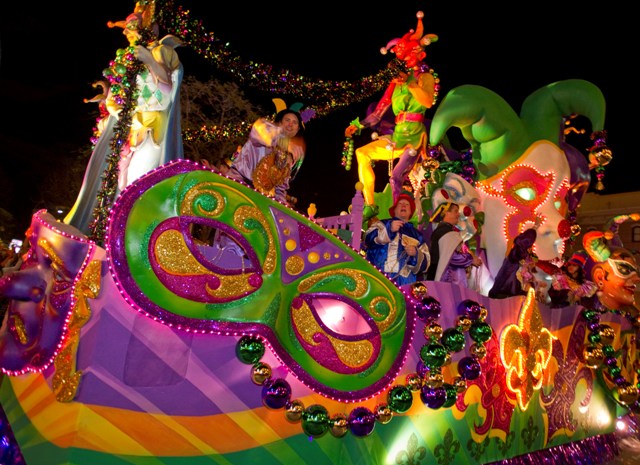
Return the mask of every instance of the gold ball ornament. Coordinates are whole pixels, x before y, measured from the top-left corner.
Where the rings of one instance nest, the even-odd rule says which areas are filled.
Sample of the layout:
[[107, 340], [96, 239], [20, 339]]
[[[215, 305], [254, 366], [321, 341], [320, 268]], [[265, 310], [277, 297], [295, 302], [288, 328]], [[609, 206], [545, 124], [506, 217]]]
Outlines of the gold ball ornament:
[[465, 380], [461, 377], [455, 377], [453, 381], [453, 385], [456, 390], [457, 393], [460, 394], [464, 392], [467, 388], [467, 384]]
[[432, 339], [438, 340], [442, 337], [443, 331], [442, 327], [436, 323], [432, 323], [425, 326], [424, 331], [424, 335], [427, 340]]
[[338, 438], [343, 437], [347, 433], [348, 429], [348, 419], [344, 413], [338, 413], [333, 415], [330, 419], [330, 432], [334, 437]]
[[423, 382], [420, 376], [416, 373], [411, 373], [406, 376], [405, 383], [408, 388], [412, 391], [417, 391], [421, 389], [423, 384]]
[[258, 385], [263, 385], [266, 380], [270, 378], [272, 374], [272, 370], [270, 366], [263, 362], [259, 362], [254, 364], [252, 368], [251, 375], [252, 382]]
[[611, 161], [613, 156], [611, 150], [607, 146], [601, 145], [602, 146], [593, 147], [590, 152], [588, 157], [591, 165], [602, 167], [608, 165]]
[[479, 359], [481, 360], [485, 358], [487, 354], [487, 350], [485, 346], [482, 344], [472, 344], [470, 348], [470, 350], [471, 354], [475, 356]]
[[469, 331], [470, 327], [471, 327], [472, 323], [471, 319], [466, 315], [461, 315], [457, 317], [456, 322], [456, 326], [458, 326], [460, 330], [464, 332]]
[[444, 376], [439, 372], [435, 372], [431, 371], [424, 375], [424, 384], [431, 388], [437, 388], [442, 386], [444, 382]]
[[304, 404], [300, 400], [294, 399], [287, 404], [285, 408], [285, 415], [287, 419], [292, 422], [296, 422], [300, 420], [305, 409]]
[[579, 236], [581, 233], [581, 229], [580, 225], [576, 224], [572, 224], [570, 228], [571, 234], [573, 236]]
[[426, 171], [430, 171], [438, 169], [440, 165], [439, 161], [433, 158], [428, 158], [423, 160], [421, 164], [423, 169]]
[[380, 404], [376, 406], [375, 413], [376, 418], [378, 422], [382, 424], [386, 424], [390, 422], [392, 418], [393, 414], [391, 410], [387, 404]]
[[592, 345], [590, 345], [584, 348], [583, 353], [584, 362], [588, 367], [592, 368], [596, 368], [601, 365], [604, 360], [605, 356], [603, 350], [599, 347]]
[[428, 290], [426, 286], [422, 282], [418, 282], [413, 285], [411, 290], [412, 294], [413, 297], [418, 300], [421, 300], [428, 295]]
[[637, 386], [633, 385], [627, 386], [619, 386], [617, 389], [617, 393], [619, 402], [625, 405], [629, 405], [635, 403], [639, 396], [639, 392]]
[[611, 327], [607, 325], [600, 325], [599, 330], [600, 339], [600, 343], [604, 345], [611, 345], [615, 338], [615, 330]]

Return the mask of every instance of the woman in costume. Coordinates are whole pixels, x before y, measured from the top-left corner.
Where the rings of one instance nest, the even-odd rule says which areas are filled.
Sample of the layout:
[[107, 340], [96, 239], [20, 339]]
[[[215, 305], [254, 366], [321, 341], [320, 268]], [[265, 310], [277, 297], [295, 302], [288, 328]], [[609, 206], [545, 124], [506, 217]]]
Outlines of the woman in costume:
[[550, 298], [552, 307], [562, 307], [574, 304], [580, 304], [585, 299], [593, 296], [597, 290], [596, 284], [589, 280], [586, 276], [583, 268], [586, 263], [587, 257], [581, 253], [574, 253], [568, 261], [562, 265], [559, 273], [552, 275], [552, 287], [548, 292]]
[[460, 232], [457, 228], [460, 217], [459, 205], [451, 202], [446, 202], [437, 207], [431, 218], [431, 222], [438, 222], [438, 225], [433, 232], [429, 249], [431, 253], [431, 263], [426, 274], [426, 280], [448, 282], [466, 287], [468, 287], [467, 268], [471, 266], [477, 267], [482, 264], [482, 260], [473, 254], [466, 245]]

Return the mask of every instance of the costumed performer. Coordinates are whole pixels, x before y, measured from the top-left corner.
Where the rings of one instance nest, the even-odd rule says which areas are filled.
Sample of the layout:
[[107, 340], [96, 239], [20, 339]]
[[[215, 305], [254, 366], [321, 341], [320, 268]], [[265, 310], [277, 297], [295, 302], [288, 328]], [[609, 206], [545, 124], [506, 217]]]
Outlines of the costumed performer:
[[272, 122], [266, 118], [260, 118], [252, 125], [248, 140], [234, 156], [227, 174], [229, 178], [246, 183], [264, 195], [272, 197], [281, 202], [288, 205], [287, 194], [290, 182], [297, 174], [305, 157], [306, 145], [304, 138], [305, 127], [301, 114], [292, 108], [285, 108], [279, 110]]
[[551, 300], [551, 306], [555, 308], [576, 304], [581, 304], [583, 300], [591, 297], [597, 292], [597, 285], [585, 277], [584, 267], [588, 258], [584, 253], [576, 252], [561, 266], [559, 273], [555, 273], [552, 277], [552, 287], [547, 291]]
[[410, 221], [415, 211], [416, 206], [412, 195], [408, 193], [401, 193], [389, 211], [391, 218], [376, 221], [365, 233], [364, 247], [366, 251], [366, 257], [376, 267], [387, 274], [396, 284], [401, 285], [417, 282], [417, 277], [429, 267], [430, 253], [422, 234]]
[[385, 54], [390, 50], [404, 65], [404, 69], [393, 79], [373, 112], [362, 121], [355, 120], [345, 129], [345, 137], [350, 138], [359, 133], [363, 128], [375, 126], [382, 118], [387, 109], [391, 106], [395, 115], [395, 127], [391, 136], [383, 136], [355, 150], [358, 164], [358, 176], [363, 185], [363, 193], [365, 204], [363, 216], [366, 221], [378, 214], [378, 208], [374, 201], [375, 175], [371, 160], [387, 160], [391, 161], [400, 157], [400, 161], [393, 170], [390, 181], [394, 203], [402, 190], [403, 181], [420, 157], [424, 155], [428, 138], [425, 123], [425, 112], [434, 105], [439, 87], [433, 72], [423, 60], [427, 56], [423, 48], [439, 38], [434, 34], [423, 35], [422, 12], [417, 12], [418, 21], [416, 30], [411, 30], [402, 37], [391, 40], [381, 51]]
[[528, 270], [527, 262], [533, 261], [533, 255], [532, 248], [537, 236], [536, 229], [532, 228], [526, 230], [518, 235], [514, 240], [513, 245], [497, 274], [493, 285], [488, 294], [489, 298], [505, 298], [518, 295], [526, 295], [527, 291], [525, 290], [526, 282], [523, 282], [523, 276], [522, 272], [518, 273], [525, 265]]
[[431, 242], [429, 249], [431, 253], [431, 263], [426, 274], [426, 280], [448, 282], [468, 288], [467, 268], [471, 266], [477, 267], [482, 264], [482, 260], [473, 254], [466, 245], [460, 232], [457, 228], [460, 216], [459, 205], [452, 202], [445, 202], [437, 207], [430, 219], [431, 222], [438, 222], [438, 225], [432, 233]]
[[[182, 43], [176, 36], [167, 35], [158, 41], [158, 26], [153, 20], [154, 2], [138, 2], [133, 13], [124, 20], [106, 23], [110, 28], [120, 27], [129, 42], [127, 50], [119, 50], [116, 59], [103, 73], [112, 84], [103, 101], [109, 115], [100, 124], [101, 132], [86, 170], [79, 196], [64, 222], [74, 226], [86, 234], [90, 233], [90, 225], [94, 218], [96, 208], [104, 207], [98, 200], [100, 190], [111, 197], [110, 202], [114, 201], [120, 191], [144, 174], [172, 160], [184, 158], [180, 120], [179, 92], [184, 69], [175, 50]], [[142, 62], [142, 67], [135, 77], [136, 102], [127, 102], [122, 93], [127, 77], [125, 68]], [[117, 186], [105, 186], [109, 177], [105, 172], [118, 168]], [[109, 156], [119, 150], [120, 157], [116, 167], [109, 163]], [[127, 142], [120, 145], [120, 140]]]

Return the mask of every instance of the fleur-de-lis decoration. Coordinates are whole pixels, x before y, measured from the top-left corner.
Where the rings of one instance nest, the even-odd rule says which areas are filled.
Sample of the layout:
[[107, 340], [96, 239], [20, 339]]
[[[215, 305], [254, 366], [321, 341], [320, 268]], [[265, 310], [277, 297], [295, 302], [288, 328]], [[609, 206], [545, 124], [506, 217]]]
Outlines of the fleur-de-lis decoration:
[[455, 463], [455, 458], [457, 454], [460, 450], [461, 446], [459, 441], [454, 439], [453, 434], [451, 429], [448, 429], [446, 433], [445, 432], [444, 442], [435, 447], [433, 452], [439, 464], [446, 464], [444, 465]]
[[538, 426], [534, 425], [532, 417], [529, 417], [526, 428], [521, 431], [521, 437], [528, 449], [532, 447], [535, 441], [539, 436], [540, 431]]
[[496, 446], [503, 456], [506, 456], [507, 452], [511, 447], [515, 434], [512, 430], [506, 436], [504, 441], [500, 437], [495, 437]]
[[416, 435], [412, 433], [409, 438], [407, 445], [407, 450], [400, 450], [397, 454], [395, 459], [395, 463], [399, 465], [418, 465], [426, 455], [426, 448], [423, 446], [418, 447], [418, 440]]
[[520, 312], [518, 323], [507, 326], [502, 333], [500, 346], [501, 358], [506, 369], [506, 379], [508, 389], [515, 393], [521, 410], [526, 410], [533, 394], [542, 387], [544, 374], [552, 355], [552, 347], [554, 336], [544, 327], [541, 315], [536, 302], [535, 293], [532, 287], [528, 292]]
[[481, 442], [476, 442], [472, 439], [469, 439], [467, 443], [467, 449], [472, 457], [478, 462], [484, 454], [486, 449], [490, 443], [490, 439], [488, 436]]

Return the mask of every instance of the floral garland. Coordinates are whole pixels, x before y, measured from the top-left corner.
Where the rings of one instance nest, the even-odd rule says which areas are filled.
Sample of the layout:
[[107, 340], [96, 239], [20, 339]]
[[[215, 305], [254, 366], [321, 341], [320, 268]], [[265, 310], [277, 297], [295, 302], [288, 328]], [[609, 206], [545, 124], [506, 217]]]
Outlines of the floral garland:
[[[487, 309], [472, 300], [465, 300], [458, 305], [459, 314], [454, 327], [443, 330], [438, 321], [441, 311], [441, 305], [436, 299], [428, 296], [426, 285], [417, 282], [412, 289], [412, 302], [416, 308], [417, 317], [425, 323], [424, 335], [427, 342], [421, 347], [417, 372], [408, 374], [404, 385], [398, 384], [388, 389], [386, 402], [379, 403], [373, 411], [363, 406], [356, 407], [347, 415], [340, 413], [331, 415], [323, 405], [315, 404], [307, 407], [299, 400], [291, 398], [292, 390], [290, 384], [283, 378], [272, 378], [272, 368], [261, 360], [265, 352], [265, 344], [259, 337], [246, 335], [239, 340], [236, 349], [236, 354], [242, 363], [252, 365], [251, 378], [254, 383], [262, 386], [262, 401], [265, 406], [272, 409], [284, 408], [286, 418], [292, 422], [300, 421], [304, 433], [311, 437], [321, 437], [328, 431], [336, 438], [344, 437], [349, 430], [354, 436], [363, 437], [372, 433], [376, 423], [386, 424], [390, 422], [394, 414], [406, 413], [413, 404], [413, 392], [419, 391], [422, 402], [431, 409], [448, 408], [454, 405], [458, 396], [467, 390], [467, 381], [476, 380], [481, 374], [480, 360], [486, 356], [485, 344], [491, 337], [494, 331], [486, 321]], [[441, 368], [451, 362], [451, 353], [462, 351], [465, 345], [465, 334], [467, 330], [474, 343], [471, 347], [471, 356], [464, 357], [458, 361], [458, 374], [451, 383], [445, 383]]]
[[[591, 368], [598, 369], [610, 379], [616, 385], [611, 395], [618, 403], [634, 412], [640, 412], [640, 382], [637, 381], [640, 374], [640, 365], [635, 363], [633, 369], [636, 381], [632, 382], [622, 375], [622, 370], [618, 363], [616, 351], [612, 346], [615, 336], [615, 331], [611, 326], [599, 323], [601, 316], [608, 312], [621, 314], [621, 312], [608, 310], [584, 309], [581, 314], [586, 321], [588, 330], [587, 341], [583, 350], [583, 357], [585, 364]], [[636, 329], [639, 323], [629, 315], [624, 313]]]

